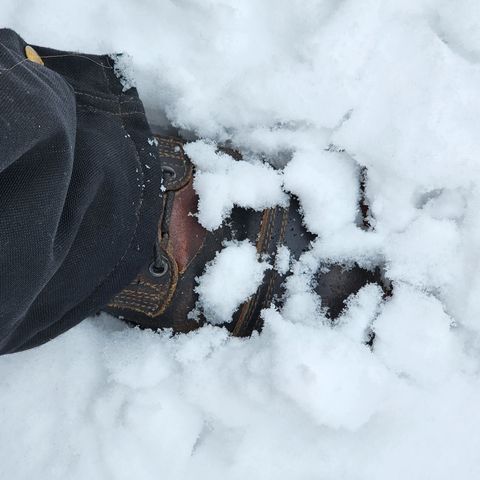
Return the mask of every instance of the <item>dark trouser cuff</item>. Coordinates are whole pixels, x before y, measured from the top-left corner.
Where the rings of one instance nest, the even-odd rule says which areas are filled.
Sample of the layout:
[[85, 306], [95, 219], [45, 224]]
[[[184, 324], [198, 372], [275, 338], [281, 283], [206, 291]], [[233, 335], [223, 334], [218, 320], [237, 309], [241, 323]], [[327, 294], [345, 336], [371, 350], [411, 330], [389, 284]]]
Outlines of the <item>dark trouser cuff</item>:
[[2, 244], [0, 260], [0, 353], [6, 353], [31, 348], [53, 338], [102, 308], [119, 291], [131, 281], [151, 256], [161, 208], [161, 164], [137, 89], [123, 90], [122, 82], [116, 77], [114, 61], [110, 57], [64, 52], [34, 46], [45, 65], [24, 61], [25, 42], [11, 30], [0, 30], [0, 68], [5, 70], [17, 65], [6, 74], [0, 75], [0, 90], [5, 93], [0, 100], [0, 121], [3, 127], [0, 151], [6, 152], [0, 162], [0, 230]]

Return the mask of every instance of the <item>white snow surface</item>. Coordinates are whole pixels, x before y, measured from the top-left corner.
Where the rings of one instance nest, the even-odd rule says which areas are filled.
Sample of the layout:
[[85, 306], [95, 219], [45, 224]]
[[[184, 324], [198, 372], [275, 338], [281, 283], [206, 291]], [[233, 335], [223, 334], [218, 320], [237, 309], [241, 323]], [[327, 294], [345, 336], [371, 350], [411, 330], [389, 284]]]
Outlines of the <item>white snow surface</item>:
[[198, 209], [198, 220], [206, 229], [213, 230], [221, 226], [222, 222], [227, 219], [234, 205], [260, 210], [277, 205], [287, 205], [288, 199], [282, 188], [283, 179], [281, 174], [266, 163], [262, 163], [253, 159], [249, 162], [243, 159], [236, 161], [229, 155], [217, 150], [217, 146], [211, 142], [200, 140], [185, 145], [185, 151], [195, 166], [194, 187], [199, 196]]
[[[106, 316], [90, 319], [41, 348], [0, 358], [0, 478], [25, 479], [299, 479], [346, 480], [445, 479], [477, 480], [480, 476], [480, 259], [480, 92], [480, 2], [472, 0], [243, 0], [182, 0], [116, 1], [2, 0], [0, 20], [33, 43], [80, 51], [128, 53], [130, 61], [126, 84], [134, 77], [152, 122], [169, 121], [209, 140], [196, 144], [209, 154], [193, 156], [199, 167], [196, 183], [201, 202], [200, 219], [210, 228], [226, 220], [234, 203], [256, 208], [284, 202], [286, 192], [298, 195], [308, 228], [319, 237], [298, 262], [288, 266], [293, 272], [287, 283], [288, 299], [282, 311], [264, 310], [265, 330], [251, 339], [230, 338], [225, 330], [211, 325], [191, 334], [174, 336], [135, 329]], [[371, 284], [358, 292], [333, 328], [325, 319], [320, 298], [312, 293], [311, 273], [324, 262], [383, 264], [394, 286], [394, 296], [386, 301], [377, 287]], [[358, 173], [365, 166], [368, 170], [366, 189], [374, 230], [358, 229]], [[214, 144], [229, 141], [246, 153], [240, 183], [228, 158], [215, 152]], [[208, 270], [199, 288], [227, 316], [239, 299], [210, 290]], [[229, 186], [214, 206], [208, 188], [215, 184]], [[260, 171], [269, 185], [241, 186]], [[370, 327], [377, 334], [372, 350], [364, 343]], [[280, 169], [277, 173], [258, 161], [266, 155]], [[210, 267], [223, 271], [219, 260]]]
[[199, 302], [207, 321], [213, 324], [220, 324], [230, 322], [233, 314], [238, 307], [256, 292], [257, 288], [261, 285], [265, 270], [272, 267], [266, 262], [259, 259], [255, 246], [248, 241], [228, 243], [216, 256], [212, 262], [207, 265], [204, 273], [198, 280], [196, 291], [199, 296]]

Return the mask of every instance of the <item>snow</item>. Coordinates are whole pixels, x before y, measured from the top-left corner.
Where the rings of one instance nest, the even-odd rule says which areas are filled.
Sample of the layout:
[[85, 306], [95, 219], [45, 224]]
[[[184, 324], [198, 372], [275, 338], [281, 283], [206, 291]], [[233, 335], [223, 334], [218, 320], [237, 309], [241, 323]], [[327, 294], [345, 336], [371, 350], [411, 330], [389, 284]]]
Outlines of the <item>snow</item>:
[[198, 285], [196, 289], [203, 312], [207, 320], [213, 324], [229, 323], [236, 309], [251, 296], [256, 292], [257, 288], [261, 285], [265, 270], [272, 267], [265, 261], [260, 261], [255, 246], [248, 241], [227, 244], [216, 256], [212, 262], [207, 265], [203, 274], [198, 280]]
[[462, 352], [458, 344], [458, 335], [452, 327], [452, 318], [446, 313], [437, 299], [400, 283], [392, 300], [386, 304], [375, 324], [375, 331], [378, 336], [375, 346], [375, 351], [387, 366], [399, 375], [403, 375], [413, 382], [427, 385], [431, 382], [447, 381], [454, 372], [462, 368]]
[[290, 267], [290, 252], [287, 246], [282, 244], [278, 247], [275, 258], [275, 268], [281, 275], [285, 275], [289, 271]]
[[[127, 53], [131, 63], [124, 74], [135, 81], [153, 123], [168, 121], [208, 139], [186, 146], [197, 167], [195, 186], [200, 196], [199, 220], [210, 230], [227, 220], [234, 204], [257, 209], [284, 203], [288, 192], [298, 196], [308, 229], [319, 236], [296, 263], [284, 251], [272, 268], [291, 270], [284, 309], [263, 311], [265, 330], [251, 339], [231, 339], [223, 329], [210, 325], [186, 336], [139, 331], [106, 316], [90, 319], [41, 348], [0, 358], [0, 470], [2, 478], [137, 479], [227, 478], [330, 479], [479, 479], [480, 415], [480, 267], [480, 137], [477, 126], [480, 113], [480, 4], [472, 0], [355, 0], [256, 1], [204, 0], [95, 2], [46, 0], [2, 1], [0, 22], [17, 30], [30, 42], [63, 49]], [[197, 286], [213, 323], [222, 322], [254, 289], [266, 266], [249, 243], [224, 246]], [[393, 297], [384, 299], [380, 288], [369, 284], [348, 300], [348, 306], [333, 326], [325, 318], [321, 299], [313, 292], [312, 273], [333, 263], [381, 265], [393, 285]], [[365, 188], [374, 230], [358, 227], [359, 172], [367, 168]], [[245, 159], [237, 163], [216, 147], [228, 141], [243, 151]], [[374, 331], [373, 348], [364, 343]]]
[[298, 149], [293, 157], [284, 170], [285, 182], [285, 188], [298, 197], [301, 203], [305, 221], [310, 231], [324, 237], [348, 227], [355, 227], [359, 198], [358, 165], [346, 155], [334, 152], [324, 151], [321, 145], [312, 145], [307, 151], [307, 148]]
[[135, 76], [132, 59], [126, 54], [111, 54], [110, 57], [113, 61], [114, 68], [114, 72], [119, 79], [122, 85], [124, 92], [133, 87], [136, 87], [136, 83]]
[[234, 205], [257, 210], [261, 210], [278, 205], [286, 205], [288, 201], [286, 194], [282, 190], [282, 176], [270, 166], [252, 158], [252, 163], [244, 160], [235, 161], [230, 155], [217, 150], [217, 146], [207, 141], [200, 140], [186, 145], [185, 151], [196, 167], [194, 182], [194, 187], [199, 196], [197, 220], [206, 228], [212, 230], [218, 228], [229, 215]]

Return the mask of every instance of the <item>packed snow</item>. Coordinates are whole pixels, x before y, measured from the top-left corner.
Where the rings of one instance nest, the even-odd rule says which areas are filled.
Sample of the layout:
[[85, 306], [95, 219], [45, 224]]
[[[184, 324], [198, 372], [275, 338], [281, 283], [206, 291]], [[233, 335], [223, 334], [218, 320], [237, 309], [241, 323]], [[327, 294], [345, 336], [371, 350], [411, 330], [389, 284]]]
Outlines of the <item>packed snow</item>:
[[[125, 86], [136, 83], [152, 124], [170, 122], [204, 139], [186, 147], [198, 169], [195, 186], [200, 196], [199, 220], [209, 229], [227, 221], [234, 204], [257, 209], [284, 203], [291, 192], [299, 198], [307, 228], [318, 237], [297, 263], [283, 250], [274, 263], [258, 258], [249, 243], [225, 245], [199, 281], [198, 292], [214, 323], [222, 322], [255, 288], [267, 267], [290, 272], [284, 308], [264, 310], [265, 330], [249, 339], [231, 338], [224, 329], [210, 325], [186, 336], [142, 331], [106, 316], [89, 319], [57, 339], [37, 349], [0, 358], [0, 477], [16, 479], [188, 479], [328, 479], [369, 480], [480, 479], [480, 268], [480, 136], [477, 129], [480, 116], [480, 3], [472, 0], [288, 0], [153, 0], [146, 2], [100, 0], [91, 5], [79, 0], [2, 0], [0, 22], [18, 31], [28, 42], [77, 51], [127, 53], [122, 59]], [[381, 265], [393, 286], [393, 297], [385, 298], [378, 286], [368, 285], [347, 301], [347, 306], [333, 326], [326, 319], [321, 299], [312, 290], [312, 272], [327, 263]], [[365, 189], [372, 229], [362, 229], [358, 222], [359, 174], [367, 171]], [[245, 153], [238, 164], [214, 147], [227, 142]], [[374, 331], [373, 347], [365, 344]]]

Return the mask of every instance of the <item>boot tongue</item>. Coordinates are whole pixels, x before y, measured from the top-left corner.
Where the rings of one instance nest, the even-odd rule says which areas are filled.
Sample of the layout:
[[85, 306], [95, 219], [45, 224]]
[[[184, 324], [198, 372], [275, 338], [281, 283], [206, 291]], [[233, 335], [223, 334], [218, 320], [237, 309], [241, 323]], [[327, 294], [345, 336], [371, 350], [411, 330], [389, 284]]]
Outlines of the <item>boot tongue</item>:
[[169, 237], [172, 248], [173, 256], [178, 266], [179, 273], [183, 273], [186, 269], [191, 261], [196, 255], [202, 246], [206, 235], [206, 231], [198, 222], [194, 215], [197, 211], [197, 206], [198, 200], [191, 181], [186, 186], [176, 192], [172, 208], [169, 226]]

